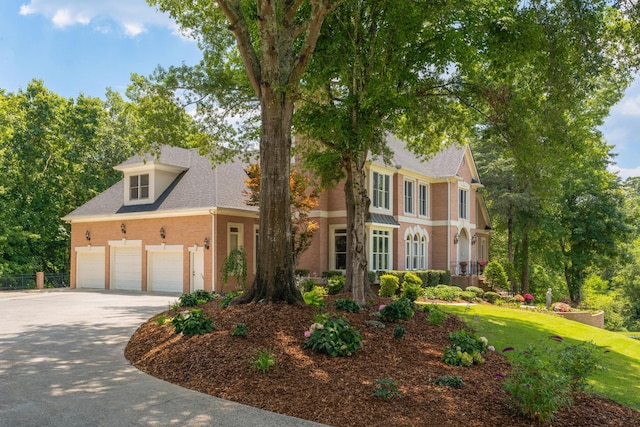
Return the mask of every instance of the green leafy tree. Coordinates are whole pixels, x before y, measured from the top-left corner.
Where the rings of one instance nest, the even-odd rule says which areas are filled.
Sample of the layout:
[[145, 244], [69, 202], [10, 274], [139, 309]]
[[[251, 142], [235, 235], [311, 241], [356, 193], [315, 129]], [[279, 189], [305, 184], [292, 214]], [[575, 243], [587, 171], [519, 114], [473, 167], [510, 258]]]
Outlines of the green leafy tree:
[[[237, 130], [225, 120], [230, 113], [247, 114], [260, 110], [252, 117], [260, 119], [259, 147], [261, 174], [259, 237], [256, 278], [252, 284], [237, 302], [243, 303], [263, 300], [302, 303], [302, 296], [295, 286], [290, 213], [290, 191], [289, 184], [293, 113], [300, 80], [313, 54], [322, 23], [334, 4], [331, 0], [287, 1], [282, 0], [266, 1], [219, 0], [205, 3], [193, 0], [148, 0], [148, 3], [170, 13], [181, 29], [197, 39], [204, 55], [203, 61], [196, 67], [175, 67], [166, 72], [161, 71], [156, 80], [172, 93], [179, 89], [183, 100], [194, 104], [202, 124], [213, 136], [214, 144], [222, 134], [237, 136]], [[208, 148], [215, 158], [217, 151], [225, 151], [223, 143]]]

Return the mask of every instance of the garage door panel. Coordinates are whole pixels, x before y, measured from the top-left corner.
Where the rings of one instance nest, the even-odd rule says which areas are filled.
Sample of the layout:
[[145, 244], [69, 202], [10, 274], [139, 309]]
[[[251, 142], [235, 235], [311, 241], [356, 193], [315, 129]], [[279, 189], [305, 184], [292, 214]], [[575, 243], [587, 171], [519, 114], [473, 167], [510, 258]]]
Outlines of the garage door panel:
[[141, 247], [113, 247], [113, 267], [112, 288], [123, 290], [141, 290], [142, 269], [141, 256]]
[[148, 254], [148, 290], [162, 292], [183, 292], [183, 251], [150, 251]]
[[77, 265], [76, 288], [105, 289], [105, 256], [104, 252], [101, 251], [97, 252], [78, 252], [76, 261]]

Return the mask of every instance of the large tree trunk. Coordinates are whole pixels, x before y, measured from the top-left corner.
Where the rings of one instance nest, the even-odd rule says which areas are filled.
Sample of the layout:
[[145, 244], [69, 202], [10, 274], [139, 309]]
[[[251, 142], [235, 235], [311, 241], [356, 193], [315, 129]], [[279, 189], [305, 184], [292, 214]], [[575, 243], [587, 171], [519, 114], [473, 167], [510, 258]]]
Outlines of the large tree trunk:
[[366, 174], [363, 162], [348, 158], [344, 160], [344, 165], [346, 174], [345, 193], [347, 216], [347, 268], [346, 283], [344, 291], [352, 291], [353, 299], [361, 306], [366, 306], [366, 297], [372, 294], [368, 278], [368, 264], [366, 256], [366, 224], [370, 202], [366, 189]]
[[259, 202], [260, 210], [257, 267], [257, 274], [252, 284], [237, 302], [242, 303], [253, 301], [284, 301], [288, 303], [303, 303], [302, 297], [295, 285], [293, 251], [293, 239], [291, 226], [290, 183], [291, 126], [293, 114], [293, 103], [281, 92], [263, 87], [262, 112], [262, 132], [260, 142], [260, 160], [261, 174]]
[[528, 233], [525, 231], [522, 240], [522, 246], [521, 259], [522, 263], [521, 276], [521, 280], [522, 294], [529, 293], [529, 250]]

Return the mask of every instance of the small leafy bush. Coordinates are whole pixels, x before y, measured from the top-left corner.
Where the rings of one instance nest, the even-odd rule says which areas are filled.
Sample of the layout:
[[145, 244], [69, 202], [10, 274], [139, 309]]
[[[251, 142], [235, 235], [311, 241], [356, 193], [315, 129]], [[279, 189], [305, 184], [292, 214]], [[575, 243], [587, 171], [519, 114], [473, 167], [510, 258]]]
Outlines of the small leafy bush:
[[430, 311], [429, 315], [428, 320], [429, 323], [435, 326], [441, 325], [448, 317], [447, 313], [441, 310], [436, 308], [436, 309]]
[[490, 303], [495, 303], [496, 301], [501, 299], [500, 295], [498, 293], [490, 291], [489, 291], [484, 294], [484, 298]]
[[552, 305], [552, 309], [555, 311], [562, 312], [571, 312], [572, 310], [571, 306], [565, 303], [559, 302], [557, 302]]
[[437, 298], [436, 291], [435, 287], [428, 287], [423, 289], [423, 297], [427, 299], [435, 299]]
[[217, 297], [213, 294], [205, 290], [197, 290], [192, 293], [193, 296], [195, 296], [196, 300], [200, 300], [209, 301]]
[[198, 305], [197, 301], [197, 297], [193, 294], [182, 294], [179, 298], [179, 306], [182, 307], [194, 307]]
[[395, 339], [402, 339], [406, 333], [406, 329], [401, 325], [396, 325], [393, 331], [393, 335]]
[[399, 281], [398, 277], [388, 274], [380, 276], [380, 285], [379, 296], [384, 297], [390, 297], [394, 296], [399, 286]]
[[434, 384], [438, 385], [451, 387], [456, 388], [461, 388], [464, 386], [464, 382], [460, 376], [450, 376], [446, 375], [440, 377], [435, 380], [434, 379]]
[[170, 319], [165, 315], [161, 315], [163, 314], [159, 315], [154, 319], [157, 325], [161, 326], [167, 323]]
[[339, 310], [346, 312], [359, 313], [361, 309], [359, 305], [352, 299], [345, 298], [341, 298], [334, 301], [334, 307]]
[[416, 301], [420, 297], [423, 295], [424, 291], [422, 284], [422, 280], [414, 273], [409, 272], [404, 275], [404, 280], [402, 284], [402, 291], [401, 296], [405, 297], [412, 301]]
[[312, 279], [306, 279], [302, 284], [302, 292], [308, 292], [312, 290], [316, 286], [316, 282]]
[[452, 301], [456, 299], [461, 291], [461, 288], [453, 286], [443, 285], [439, 285], [435, 287], [435, 292], [436, 298], [447, 301]]
[[308, 292], [304, 292], [302, 295], [304, 300], [306, 304], [317, 308], [321, 308], [325, 307], [325, 296], [328, 294], [325, 288], [321, 286], [315, 286], [312, 290]]
[[480, 364], [484, 362], [482, 355], [487, 349], [488, 340], [483, 337], [479, 337], [462, 329], [449, 334], [449, 338], [452, 343], [450, 347], [445, 348], [442, 360], [443, 362], [452, 366], [470, 366], [474, 364]]
[[172, 319], [171, 322], [174, 327], [174, 333], [177, 334], [181, 333], [185, 335], [199, 335], [211, 332], [215, 329], [212, 320], [205, 314], [204, 314], [202, 309], [191, 309], [193, 310], [181, 312]]
[[395, 380], [387, 379], [377, 379], [375, 382], [377, 389], [374, 391], [373, 396], [378, 398], [391, 399], [398, 397], [402, 397], [402, 395], [398, 388], [397, 382]]
[[248, 335], [248, 331], [247, 327], [245, 323], [237, 323], [231, 333], [232, 336], [245, 337]]
[[399, 320], [406, 320], [414, 316], [414, 303], [404, 296], [399, 299], [391, 302], [383, 307], [379, 312], [380, 318], [384, 321], [395, 322]]
[[322, 316], [319, 322], [313, 324], [309, 331], [305, 333], [306, 339], [303, 345], [304, 348], [309, 348], [314, 351], [322, 352], [334, 357], [339, 357], [350, 356], [357, 350], [363, 346], [362, 337], [359, 331], [351, 326], [347, 318], [333, 315]]
[[346, 282], [346, 278], [341, 275], [336, 275], [327, 279], [327, 290], [330, 295], [334, 295], [340, 293], [344, 287]]
[[459, 298], [463, 299], [462, 300], [471, 302], [476, 300], [476, 294], [473, 292], [467, 291], [463, 291], [459, 293]]
[[222, 308], [227, 308], [236, 297], [240, 296], [243, 292], [243, 291], [238, 290], [240, 291], [233, 291], [229, 292], [223, 296], [220, 302], [221, 309]]
[[509, 393], [510, 397], [509, 401], [513, 407], [529, 418], [541, 421], [553, 419], [557, 411], [572, 404], [572, 392], [578, 390], [585, 390], [587, 377], [598, 371], [606, 369], [601, 365], [599, 348], [591, 342], [566, 345], [561, 337], [554, 336], [550, 339], [557, 343], [550, 345], [531, 345], [524, 351], [517, 351], [511, 359], [512, 367], [512, 372], [503, 384], [503, 388]]
[[264, 348], [256, 350], [254, 358], [252, 362], [255, 369], [262, 373], [267, 373], [269, 370], [271, 368], [277, 364], [277, 359], [271, 350]]
[[478, 298], [482, 298], [484, 294], [484, 290], [478, 287], [474, 286], [469, 286], [465, 288], [465, 291], [469, 292], [473, 292], [476, 296]]

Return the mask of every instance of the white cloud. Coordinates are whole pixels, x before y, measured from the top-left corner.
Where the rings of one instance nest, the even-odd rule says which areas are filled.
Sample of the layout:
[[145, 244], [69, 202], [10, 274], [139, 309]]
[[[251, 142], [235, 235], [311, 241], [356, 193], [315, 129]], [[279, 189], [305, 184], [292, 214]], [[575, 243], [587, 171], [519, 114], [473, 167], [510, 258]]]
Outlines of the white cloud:
[[631, 96], [627, 98], [621, 103], [620, 110], [622, 115], [629, 116], [640, 117], [640, 94], [635, 96]]
[[64, 28], [76, 25], [88, 25], [97, 20], [101, 21], [100, 25], [94, 22], [96, 31], [105, 32], [104, 19], [111, 20], [118, 24], [127, 36], [134, 37], [146, 31], [148, 26], [160, 26], [175, 31], [176, 25], [167, 14], [162, 13], [151, 7], [143, 0], [111, 0], [107, 1], [99, 0], [28, 0], [28, 4], [21, 5], [19, 12], [22, 15], [41, 15], [50, 20], [57, 28]]
[[640, 166], [633, 168], [621, 168], [615, 165], [611, 166], [610, 166], [609, 170], [614, 173], [617, 173], [619, 177], [623, 180], [625, 180], [630, 177], [633, 177], [640, 176]]

